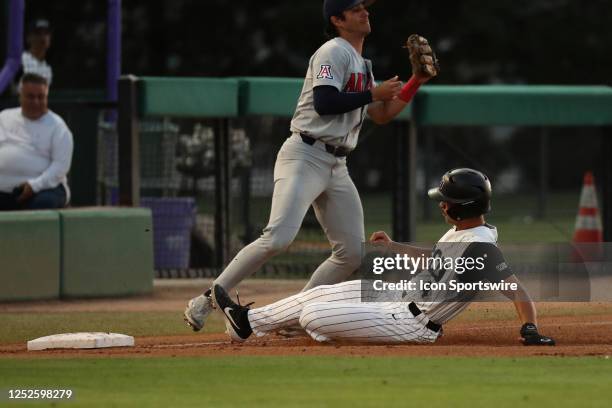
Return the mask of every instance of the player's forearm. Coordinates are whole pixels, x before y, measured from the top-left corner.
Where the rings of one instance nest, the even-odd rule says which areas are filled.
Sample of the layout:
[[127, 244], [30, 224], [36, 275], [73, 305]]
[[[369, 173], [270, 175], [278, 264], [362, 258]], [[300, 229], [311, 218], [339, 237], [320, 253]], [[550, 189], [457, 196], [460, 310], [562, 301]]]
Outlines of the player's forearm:
[[419, 247], [393, 241], [390, 241], [388, 248], [393, 252], [399, 254], [406, 254], [412, 257], [417, 258], [427, 254], [431, 254], [431, 248]]
[[389, 122], [399, 114], [412, 100], [421, 86], [425, 81], [413, 75], [409, 80], [402, 88], [398, 97], [388, 101], [377, 104], [377, 106], [371, 106], [368, 112], [373, 121], [378, 124], [385, 124]]
[[520, 281], [513, 275], [506, 279], [506, 282], [517, 284], [517, 291], [507, 291], [503, 292], [505, 296], [512, 300], [516, 309], [518, 316], [522, 323], [533, 323], [537, 325], [537, 313], [534, 302], [533, 302], [528, 293]]
[[341, 92], [337, 89], [331, 86], [319, 86], [314, 88], [313, 92], [314, 106], [316, 112], [320, 115], [343, 114], [355, 110], [372, 102], [372, 94], [370, 91], [358, 92]]
[[407, 103], [399, 99], [394, 99], [394, 100], [383, 102], [378, 102], [367, 111], [369, 115], [374, 122], [378, 124], [385, 124], [389, 122], [399, 114], [407, 105]]

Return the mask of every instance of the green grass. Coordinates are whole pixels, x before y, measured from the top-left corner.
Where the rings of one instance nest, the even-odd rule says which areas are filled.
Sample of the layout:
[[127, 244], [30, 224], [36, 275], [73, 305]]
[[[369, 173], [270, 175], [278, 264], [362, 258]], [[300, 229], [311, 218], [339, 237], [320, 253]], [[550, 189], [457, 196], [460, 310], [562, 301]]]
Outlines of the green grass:
[[[136, 336], [158, 336], [183, 334], [188, 335], [193, 333], [183, 321], [181, 311], [175, 312], [154, 312], [81, 312], [37, 313], [26, 312], [12, 313], [0, 313], [0, 343], [17, 343], [52, 334], [71, 332], [114, 332]], [[221, 317], [214, 313], [207, 321], [206, 332], [222, 332], [223, 324]]]
[[[528, 194], [502, 195], [494, 198], [493, 211], [486, 219], [500, 230], [500, 239], [506, 242], [566, 242], [571, 240], [578, 207], [579, 191], [549, 193], [546, 210], [546, 217], [541, 219], [536, 217], [537, 207], [537, 196]], [[374, 194], [362, 194], [361, 198], [364, 210], [366, 234], [379, 230], [391, 231], [391, 214], [392, 198], [391, 194], [378, 193]], [[417, 241], [436, 241], [448, 228], [439, 215], [439, 211], [433, 201], [429, 206], [431, 215], [429, 219], [424, 219], [422, 199], [417, 201]], [[253, 197], [251, 203], [252, 222], [263, 227], [268, 220], [270, 204], [270, 197]], [[296, 239], [307, 241], [325, 241], [325, 236], [317, 225], [313, 228], [303, 228]], [[240, 219], [236, 216], [233, 226], [236, 231], [241, 230]], [[200, 211], [209, 211], [209, 209], [202, 207]]]
[[[512, 243], [528, 242], [535, 243], [567, 242], [572, 241], [575, 219], [571, 217], [545, 220], [534, 220], [530, 218], [522, 219], [508, 219], [497, 217], [490, 217], [487, 221], [497, 227], [501, 242]], [[416, 227], [416, 242], [435, 242], [451, 227], [440, 220], [425, 222], [419, 222]], [[301, 229], [295, 241], [319, 242], [327, 239], [319, 227], [311, 229]], [[366, 239], [375, 231], [383, 230], [390, 233], [391, 229], [390, 223], [382, 222], [370, 222], [365, 225]]]
[[[487, 222], [497, 227], [500, 242], [505, 243], [549, 243], [570, 242], [573, 236], [575, 219], [571, 217], [543, 220], [534, 220], [528, 217], [524, 219], [518, 218], [512, 218], [508, 219], [492, 216], [487, 219]], [[451, 227], [441, 222], [431, 222], [417, 224], [417, 241], [430, 242], [435, 242]]]
[[[573, 236], [575, 219], [578, 210], [579, 190], [574, 191], [554, 192], [548, 194], [544, 218], [538, 218], [538, 194], [508, 194], [495, 196], [493, 202], [493, 212], [487, 216], [487, 221], [498, 228], [500, 243], [551, 243], [570, 242]], [[327, 244], [327, 239], [313, 215], [307, 215], [295, 240], [297, 245], [305, 243], [317, 243], [326, 245], [317, 249], [294, 246], [295, 250], [281, 254], [270, 260], [267, 264], [292, 271], [279, 273], [281, 277], [289, 277], [293, 274], [300, 277], [309, 276], [311, 271], [300, 273], [291, 269], [291, 265], [309, 265], [315, 268], [329, 256], [331, 249]], [[361, 193], [364, 216], [366, 240], [375, 231], [383, 230], [392, 233], [392, 193]], [[450, 228], [441, 218], [436, 203], [420, 195], [416, 201], [416, 242], [433, 244]], [[253, 227], [253, 238], [256, 238], [268, 221], [271, 202], [271, 197], [251, 197], [250, 206], [250, 221]], [[241, 203], [235, 201], [231, 232], [237, 240], [244, 234], [244, 227], [239, 209]], [[214, 214], [211, 200], [200, 200], [198, 209], [200, 213]], [[429, 218], [425, 217], [425, 206], [429, 208]], [[261, 276], [275, 276], [265, 274]]]
[[136, 406], [159, 407], [177, 406], [212, 407], [267, 407], [280, 406], [311, 407], [416, 406], [439, 407], [512, 407], [523, 406], [552, 407], [607, 407], [612, 399], [612, 360], [601, 358], [478, 358], [421, 358], [377, 357], [373, 358], [295, 357], [221, 357], [217, 358], [80, 359], [32, 360], [0, 359], [0, 388], [16, 387], [23, 388], [71, 388], [76, 394], [69, 406], [105, 407], [112, 406]]
[[[182, 320], [181, 311], [173, 312], [150, 312], [68, 312], [34, 313], [30, 312], [0, 313], [0, 344], [15, 343], [24, 343], [28, 340], [56, 333], [93, 331], [116, 332], [135, 336], [194, 335], [195, 340], [200, 333], [193, 333]], [[562, 303], [551, 305], [538, 305], [539, 316], [580, 316], [612, 313], [612, 303], [599, 304], [595, 306], [588, 304], [577, 306], [569, 306]], [[469, 309], [457, 317], [457, 321], [480, 321], [484, 318], [487, 320], [514, 321], [516, 315], [513, 308], [497, 308], [493, 306], [485, 310], [479, 309]], [[204, 332], [211, 333], [219, 333], [225, 330], [221, 316], [214, 312], [207, 320]]]

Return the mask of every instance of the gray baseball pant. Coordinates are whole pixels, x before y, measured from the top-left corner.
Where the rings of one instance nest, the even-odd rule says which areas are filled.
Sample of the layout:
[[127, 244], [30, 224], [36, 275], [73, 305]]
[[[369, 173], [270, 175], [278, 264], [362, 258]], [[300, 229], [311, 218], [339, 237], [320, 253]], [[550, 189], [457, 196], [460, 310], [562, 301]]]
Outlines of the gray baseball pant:
[[310, 205], [314, 206], [315, 214], [331, 245], [332, 253], [315, 271], [303, 291], [320, 285], [341, 282], [351, 275], [360, 265], [365, 237], [363, 211], [358, 192], [348, 172], [345, 157], [336, 157], [326, 151], [323, 143], [317, 142], [312, 146], [303, 142], [299, 134], [295, 133], [286, 140], [278, 154], [274, 170], [274, 188], [270, 218], [260, 238], [243, 248], [228, 265], [214, 283], [229, 291], [245, 278], [253, 274], [271, 258], [288, 248], [298, 233], [306, 213]]

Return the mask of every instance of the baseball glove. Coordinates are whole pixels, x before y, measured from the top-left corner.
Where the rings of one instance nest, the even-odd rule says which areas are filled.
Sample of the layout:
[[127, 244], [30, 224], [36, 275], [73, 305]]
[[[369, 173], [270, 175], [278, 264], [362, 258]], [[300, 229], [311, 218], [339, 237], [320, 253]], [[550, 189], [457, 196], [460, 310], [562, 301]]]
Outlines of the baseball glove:
[[555, 342], [553, 338], [545, 336], [540, 335], [535, 324], [531, 323], [526, 323], [521, 327], [520, 334], [522, 339], [522, 343], [526, 346], [535, 345], [545, 345], [554, 346]]
[[408, 38], [404, 47], [409, 50], [410, 61], [412, 66], [412, 71], [414, 75], [424, 78], [430, 79], [438, 75], [440, 69], [437, 57], [430, 46], [427, 39], [417, 34], [411, 34]]

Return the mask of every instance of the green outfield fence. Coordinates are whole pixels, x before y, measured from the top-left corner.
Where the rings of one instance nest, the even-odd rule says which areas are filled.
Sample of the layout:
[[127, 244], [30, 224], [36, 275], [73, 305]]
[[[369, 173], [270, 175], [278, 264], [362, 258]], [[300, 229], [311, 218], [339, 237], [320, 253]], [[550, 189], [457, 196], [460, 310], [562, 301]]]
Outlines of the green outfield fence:
[[[612, 165], [606, 159], [612, 153], [609, 132], [612, 121], [612, 89], [603, 86], [439, 86], [424, 86], [409, 108], [392, 124], [380, 127], [366, 121], [358, 148], [349, 157], [349, 169], [362, 197], [366, 221], [366, 235], [376, 229], [389, 229], [397, 241], [434, 240], [444, 229], [435, 215], [435, 207], [425, 199], [424, 189], [435, 184], [442, 171], [455, 166], [474, 166], [492, 175], [497, 188], [492, 219], [503, 227], [507, 239], [565, 240], [570, 239], [583, 170], [595, 170], [601, 188], [607, 239], [612, 231], [612, 188]], [[272, 187], [272, 170], [276, 153], [289, 132], [289, 124], [304, 79], [294, 78], [167, 78], [126, 76], [121, 78], [115, 183], [100, 183], [107, 193], [113, 189], [120, 205], [137, 206], [143, 196], [174, 200], [187, 197], [194, 198], [195, 214], [189, 267], [158, 270], [158, 276], [210, 276], [216, 274], [240, 248], [255, 238], [267, 221]], [[296, 241], [285, 254], [273, 259], [261, 272], [268, 275], [307, 275], [329, 254], [329, 248], [312, 215], [308, 215]]]

